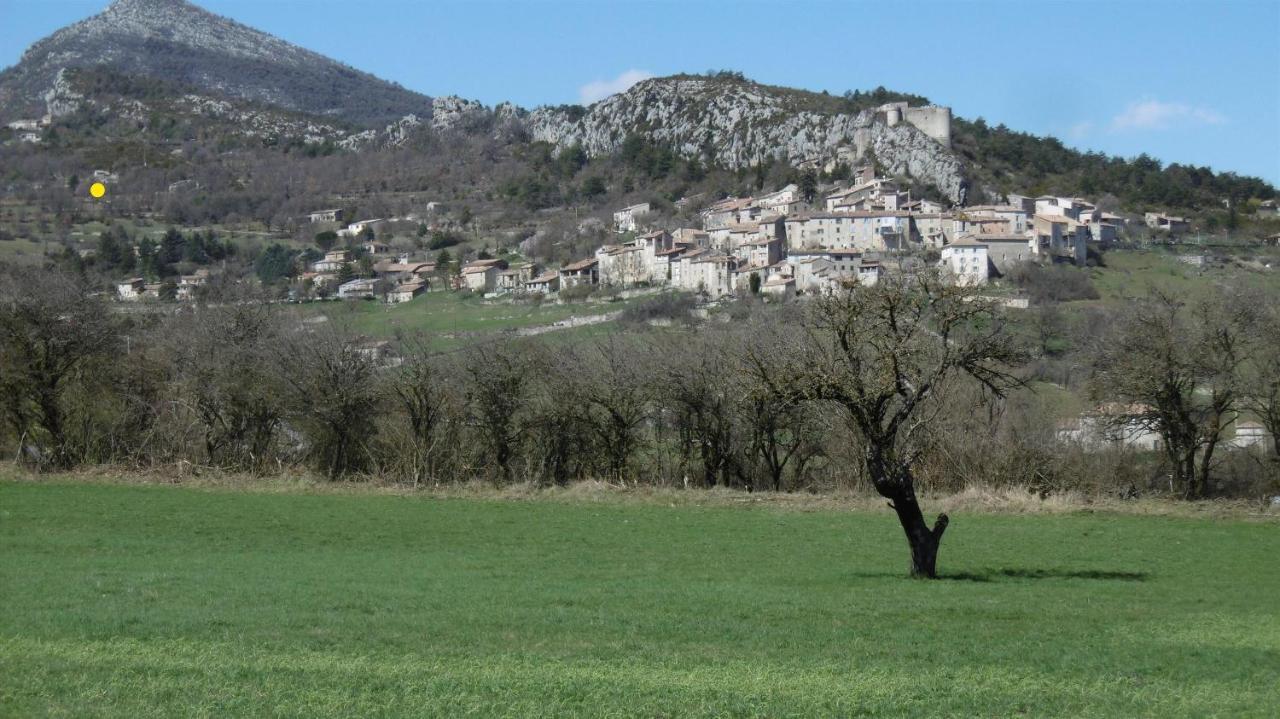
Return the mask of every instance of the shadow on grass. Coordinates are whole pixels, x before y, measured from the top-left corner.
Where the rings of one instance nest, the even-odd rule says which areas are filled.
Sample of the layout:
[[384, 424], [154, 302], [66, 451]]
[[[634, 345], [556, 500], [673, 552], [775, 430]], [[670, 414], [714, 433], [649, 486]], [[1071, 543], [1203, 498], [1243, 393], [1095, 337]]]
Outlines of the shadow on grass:
[[1124, 581], [1146, 581], [1150, 575], [1145, 572], [1138, 572], [1095, 570], [1031, 569], [1013, 568], [980, 570], [975, 572], [941, 573], [938, 578], [945, 580], [983, 582], [997, 581], [1003, 579], [1078, 579]]
[[[966, 572], [941, 572], [936, 579], [943, 580], [977, 582], [981, 583], [1008, 580], [1073, 579], [1141, 582], [1150, 578], [1150, 574], [1145, 572], [1096, 570], [1036, 569], [1014, 568], [993, 568]], [[863, 579], [908, 579], [906, 572], [869, 571], [852, 573], [851, 576]]]

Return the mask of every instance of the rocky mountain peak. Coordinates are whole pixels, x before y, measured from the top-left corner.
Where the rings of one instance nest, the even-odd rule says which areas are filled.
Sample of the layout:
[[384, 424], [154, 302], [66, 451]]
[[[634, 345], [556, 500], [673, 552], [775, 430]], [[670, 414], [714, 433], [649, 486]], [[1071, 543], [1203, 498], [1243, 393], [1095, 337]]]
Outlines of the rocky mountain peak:
[[213, 14], [185, 0], [116, 0], [105, 11], [62, 29], [29, 48], [19, 64], [0, 73], [0, 118], [35, 116], [43, 113], [42, 98], [52, 89], [61, 70], [66, 68], [101, 65], [123, 74], [140, 75], [188, 85], [200, 91], [273, 104], [289, 110], [326, 115], [373, 127], [410, 114], [430, 116], [430, 99], [224, 17]]

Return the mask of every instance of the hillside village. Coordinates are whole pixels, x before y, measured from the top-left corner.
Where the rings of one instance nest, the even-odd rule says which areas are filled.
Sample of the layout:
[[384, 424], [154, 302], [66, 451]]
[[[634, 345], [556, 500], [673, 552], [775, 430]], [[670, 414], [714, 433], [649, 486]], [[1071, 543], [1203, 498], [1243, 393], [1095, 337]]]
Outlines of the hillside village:
[[[1007, 204], [947, 208], [927, 200], [914, 199], [893, 180], [875, 176], [865, 168], [856, 183], [830, 191], [819, 202], [807, 203], [794, 183], [760, 196], [723, 198], [700, 210], [701, 227], [654, 228], [648, 202], [627, 207], [613, 213], [613, 229], [619, 241], [600, 246], [592, 255], [556, 268], [485, 258], [462, 264], [457, 275], [441, 285], [437, 262], [388, 255], [389, 248], [374, 241], [363, 242], [362, 249], [375, 259], [370, 277], [339, 279], [342, 268], [354, 260], [349, 250], [335, 249], [313, 264], [304, 278], [318, 286], [330, 286], [339, 298], [370, 298], [381, 294], [390, 302], [404, 302], [433, 287], [464, 289], [487, 295], [538, 293], [546, 295], [577, 286], [665, 287], [693, 293], [712, 300], [743, 292], [779, 297], [821, 293], [847, 282], [874, 283], [889, 268], [889, 258], [932, 258], [957, 284], [981, 285], [1021, 262], [1066, 262], [1084, 266], [1090, 246], [1104, 246], [1118, 239], [1127, 219], [1101, 211], [1083, 198], [1009, 196]], [[357, 233], [382, 221], [353, 227]], [[1158, 215], [1151, 223], [1169, 219]]]
[[[915, 199], [893, 179], [874, 176], [870, 168], [861, 168], [847, 187], [836, 187], [810, 204], [795, 183], [757, 196], [722, 198], [700, 210], [701, 227], [656, 228], [650, 203], [635, 204], [613, 212], [613, 231], [618, 241], [600, 246], [592, 255], [556, 268], [486, 257], [459, 264], [453, 271], [411, 253], [395, 253], [391, 246], [374, 238], [396, 219], [374, 219], [348, 223], [334, 234], [357, 244], [357, 249], [331, 249], [299, 275], [321, 297], [348, 299], [384, 298], [389, 303], [406, 302], [432, 289], [466, 290], [487, 296], [554, 295], [564, 288], [605, 286], [614, 288], [665, 287], [713, 300], [745, 292], [779, 298], [819, 294], [848, 282], [873, 283], [900, 260], [932, 261], [958, 285], [982, 285], [1024, 262], [1086, 264], [1090, 248], [1102, 249], [1119, 240], [1130, 220], [1124, 216], [1100, 211], [1092, 201], [1073, 197], [1008, 195], [1005, 204], [946, 207], [929, 200]], [[160, 285], [131, 277], [116, 284], [122, 301], [158, 296]], [[1175, 234], [1187, 230], [1186, 219], [1148, 212], [1144, 219], [1146, 227]], [[176, 300], [193, 299], [193, 290], [208, 281], [209, 271], [203, 268], [178, 280]], [[310, 223], [342, 223], [342, 210], [329, 208], [309, 214]], [[367, 276], [352, 276], [357, 256], [369, 258]]]

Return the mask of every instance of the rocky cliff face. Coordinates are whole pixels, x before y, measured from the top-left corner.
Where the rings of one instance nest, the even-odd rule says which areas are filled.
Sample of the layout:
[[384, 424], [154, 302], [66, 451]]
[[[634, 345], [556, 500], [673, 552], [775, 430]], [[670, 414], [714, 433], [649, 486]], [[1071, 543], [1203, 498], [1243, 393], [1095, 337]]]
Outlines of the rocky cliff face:
[[201, 91], [275, 105], [281, 108], [376, 126], [410, 114], [430, 116], [430, 99], [254, 29], [206, 11], [183, 0], [116, 0], [104, 12], [62, 29], [32, 46], [17, 65], [0, 73], [0, 111], [8, 117], [38, 117], [47, 111], [42, 102], [63, 69], [99, 65], [124, 74], [139, 75], [187, 85]]
[[736, 168], [750, 166], [768, 157], [794, 164], [826, 166], [840, 161], [852, 163], [867, 159], [871, 153], [890, 172], [935, 185], [953, 201], [962, 202], [967, 187], [961, 162], [946, 148], [906, 122], [892, 127], [869, 111], [852, 114], [832, 110], [830, 99], [810, 93], [765, 86], [741, 80], [679, 76], [649, 80], [592, 105], [583, 116], [569, 108], [538, 108], [523, 118], [532, 138], [564, 147], [577, 143], [591, 156], [613, 153], [630, 134], [637, 133], [675, 148], [686, 157], [707, 156], [717, 163]]

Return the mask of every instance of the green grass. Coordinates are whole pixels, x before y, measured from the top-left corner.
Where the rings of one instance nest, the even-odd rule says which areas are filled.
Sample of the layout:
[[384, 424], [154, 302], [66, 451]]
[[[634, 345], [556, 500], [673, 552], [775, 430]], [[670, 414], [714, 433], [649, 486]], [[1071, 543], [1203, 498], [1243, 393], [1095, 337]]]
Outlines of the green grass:
[[16, 239], [9, 241], [0, 241], [0, 262], [8, 262], [16, 264], [40, 264], [44, 262], [45, 243], [36, 240], [20, 239]]
[[[1179, 261], [1174, 254], [1153, 250], [1149, 251], [1112, 251], [1105, 255], [1105, 267], [1092, 270], [1091, 274], [1103, 302], [1123, 303], [1134, 297], [1147, 296], [1153, 287], [1188, 299], [1202, 296], [1215, 286], [1252, 287], [1280, 294], [1280, 270], [1274, 269], [1264, 270], [1233, 266], [1222, 267], [1214, 265], [1196, 267]], [[1192, 246], [1178, 248], [1178, 254], [1201, 254], [1205, 250]]]
[[371, 301], [309, 303], [297, 306], [296, 311], [304, 318], [312, 318], [322, 315], [333, 321], [343, 323], [355, 332], [373, 337], [391, 337], [401, 334], [425, 333], [433, 348], [448, 349], [510, 330], [546, 325], [572, 317], [597, 315], [623, 310], [631, 301], [577, 303], [562, 305], [549, 302], [538, 306], [504, 300], [485, 301], [479, 296], [453, 292], [438, 291], [426, 293], [407, 303], [392, 305]]
[[903, 543], [889, 513], [608, 503], [439, 499], [368, 494], [276, 493], [99, 484], [3, 482], [0, 496], [0, 716], [146, 717], [345, 716], [1273, 716], [1280, 701], [1279, 535], [1274, 524], [1110, 515], [957, 515], [943, 547], [943, 582], [905, 580]]

